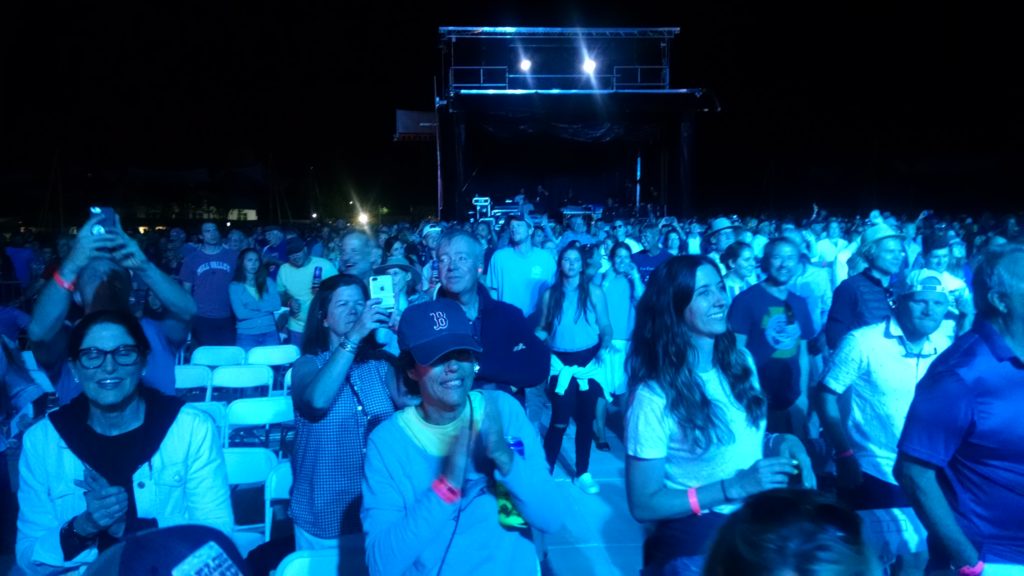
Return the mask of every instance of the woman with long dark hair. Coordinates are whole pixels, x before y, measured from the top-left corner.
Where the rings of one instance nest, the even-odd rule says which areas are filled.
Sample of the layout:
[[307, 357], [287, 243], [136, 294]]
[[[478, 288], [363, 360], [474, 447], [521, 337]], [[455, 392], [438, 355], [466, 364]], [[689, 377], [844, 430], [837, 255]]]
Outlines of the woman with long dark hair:
[[[555, 282], [544, 294], [541, 304], [541, 326], [537, 335], [548, 342], [553, 354], [553, 367], [563, 366], [562, 370], [585, 369], [610, 347], [612, 335], [606, 299], [602, 289], [591, 284], [584, 274], [584, 255], [576, 245], [571, 244], [560, 251]], [[549, 466], [553, 472], [570, 417], [576, 421], [576, 483], [587, 494], [597, 494], [599, 487], [588, 472], [597, 399], [602, 393], [597, 381], [583, 377], [560, 378], [557, 373], [550, 377], [547, 393], [552, 403], [552, 414], [550, 424], [544, 439], [544, 448]]]
[[281, 299], [274, 281], [268, 277], [268, 270], [263, 264], [259, 251], [248, 247], [239, 253], [233, 280], [229, 286], [229, 297], [236, 319], [236, 345], [248, 350], [256, 346], [279, 345], [280, 341], [275, 319], [274, 312], [281, 308]]
[[[293, 462], [294, 482], [290, 513], [295, 525], [297, 549], [335, 548], [341, 543], [345, 549], [358, 549], [362, 543], [362, 528], [359, 517], [363, 465], [368, 434], [395, 411], [397, 376], [392, 364], [374, 341], [374, 330], [388, 324], [389, 314], [379, 306], [380, 299], [369, 300], [366, 286], [355, 275], [341, 274], [324, 279], [311, 303], [303, 337], [303, 355], [293, 366], [292, 391], [297, 432]], [[362, 569], [362, 555], [357, 553], [342, 559], [345, 573]]]
[[656, 523], [656, 529], [645, 545], [645, 574], [699, 574], [708, 543], [723, 520], [749, 496], [794, 482], [810, 488], [816, 486], [810, 462], [802, 445], [794, 436], [765, 434], [766, 401], [759, 388], [752, 361], [727, 328], [726, 315], [728, 307], [723, 280], [715, 262], [704, 256], [677, 256], [655, 269], [637, 306], [632, 342], [627, 357], [627, 372], [631, 391], [626, 426], [627, 459], [626, 466], [627, 494], [631, 512], [638, 521]]

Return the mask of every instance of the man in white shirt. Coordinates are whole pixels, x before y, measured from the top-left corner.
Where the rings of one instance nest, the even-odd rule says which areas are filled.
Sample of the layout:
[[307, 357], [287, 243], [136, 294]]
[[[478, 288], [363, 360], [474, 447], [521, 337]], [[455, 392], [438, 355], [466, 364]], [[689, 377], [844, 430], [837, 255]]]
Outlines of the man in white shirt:
[[509, 245], [496, 251], [491, 259], [484, 283], [497, 300], [509, 303], [517, 307], [528, 317], [533, 313], [541, 295], [553, 283], [556, 267], [556, 263], [549, 253], [541, 249], [535, 249], [532, 244], [530, 227], [523, 216], [517, 214], [508, 216], [507, 224], [509, 231]]
[[303, 240], [297, 237], [291, 237], [287, 242], [288, 262], [282, 265], [278, 273], [277, 284], [282, 302], [291, 309], [287, 327], [291, 343], [301, 348], [303, 335], [310, 306], [322, 280], [338, 274], [338, 271], [332, 263], [326, 259], [310, 256]]
[[[894, 313], [882, 322], [856, 329], [844, 338], [820, 384], [818, 399], [826, 436], [834, 448], [839, 497], [860, 513], [865, 523], [865, 533], [887, 563], [899, 557], [902, 574], [923, 572], [927, 557], [926, 532], [895, 480], [893, 473], [898, 443], [917, 384], [937, 356], [950, 346], [952, 340], [937, 331], [949, 304], [949, 298], [937, 273], [922, 272], [901, 287]], [[848, 414], [840, 414], [840, 396], [849, 388], [852, 392]]]

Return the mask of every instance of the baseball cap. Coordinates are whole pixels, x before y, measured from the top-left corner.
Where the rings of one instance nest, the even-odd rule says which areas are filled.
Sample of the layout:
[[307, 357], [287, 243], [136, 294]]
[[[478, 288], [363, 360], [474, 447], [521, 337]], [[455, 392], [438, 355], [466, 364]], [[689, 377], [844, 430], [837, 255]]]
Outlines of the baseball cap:
[[925, 292], [948, 293], [942, 282], [942, 275], [934, 270], [926, 269], [919, 269], [910, 272], [904, 281], [897, 288], [897, 294], [904, 295], [919, 292]]
[[287, 250], [286, 252], [289, 256], [300, 252], [306, 248], [305, 242], [301, 238], [297, 237], [292, 237], [287, 240], [286, 248]]
[[246, 576], [249, 572], [246, 563], [230, 538], [218, 530], [207, 526], [197, 525], [178, 525], [142, 532], [131, 536], [103, 552], [86, 571], [86, 575], [129, 575], [178, 576], [184, 574], [215, 574], [227, 576]]
[[410, 351], [417, 364], [428, 365], [449, 352], [456, 350], [471, 350], [477, 352], [483, 351], [473, 336], [471, 325], [465, 313], [459, 304], [451, 299], [440, 298], [411, 306], [403, 312], [397, 333], [400, 351]]

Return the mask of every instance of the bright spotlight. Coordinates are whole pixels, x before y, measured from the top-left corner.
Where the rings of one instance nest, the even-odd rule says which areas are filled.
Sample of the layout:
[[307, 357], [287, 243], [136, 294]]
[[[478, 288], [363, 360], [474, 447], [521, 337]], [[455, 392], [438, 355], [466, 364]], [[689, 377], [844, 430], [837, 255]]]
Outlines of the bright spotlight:
[[358, 215], [357, 219], [360, 224], [365, 226], [369, 221], [369, 217], [366, 213], [362, 212], [361, 211]]
[[520, 62], [519, 66], [522, 72], [529, 72], [532, 65], [532, 63], [529, 59], [523, 58]]
[[318, 218], [318, 213], [314, 212], [313, 212], [311, 216], [312, 216], [313, 220], [314, 219]]
[[584, 62], [582, 67], [584, 71], [588, 74], [592, 74], [595, 72], [597, 64], [595, 61], [588, 57], [587, 57]]

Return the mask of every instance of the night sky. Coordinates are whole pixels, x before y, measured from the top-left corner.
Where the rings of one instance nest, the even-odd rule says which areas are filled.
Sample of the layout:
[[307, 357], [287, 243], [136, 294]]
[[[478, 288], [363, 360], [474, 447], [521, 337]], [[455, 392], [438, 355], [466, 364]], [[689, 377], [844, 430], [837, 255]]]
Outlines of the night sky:
[[[673, 87], [705, 87], [715, 92], [724, 109], [697, 122], [694, 208], [706, 214], [716, 211], [806, 210], [812, 200], [833, 211], [863, 212], [875, 206], [909, 212], [926, 207], [974, 212], [1020, 210], [1024, 117], [1019, 79], [1022, 36], [1009, 8], [981, 9], [972, 3], [728, 2], [445, 3], [439, 7], [430, 3], [142, 2], [121, 6], [14, 1], [0, 7], [0, 133], [0, 182], [10, 217], [53, 223], [58, 206], [74, 221], [82, 203], [124, 204], [150, 198], [237, 205], [241, 196], [265, 208], [269, 189], [281, 190], [296, 218], [311, 208], [342, 216], [350, 194], [385, 206], [429, 205], [434, 196], [433, 149], [429, 144], [393, 144], [394, 108], [431, 109], [433, 77], [439, 72], [438, 25], [665, 26], [682, 28], [673, 45]], [[151, 181], [153, 173], [209, 169], [215, 183], [194, 185]], [[224, 176], [253, 165], [263, 171], [254, 179]]]

